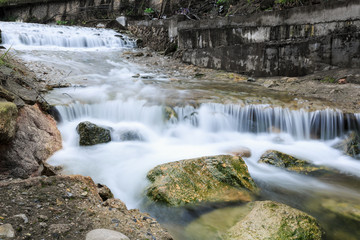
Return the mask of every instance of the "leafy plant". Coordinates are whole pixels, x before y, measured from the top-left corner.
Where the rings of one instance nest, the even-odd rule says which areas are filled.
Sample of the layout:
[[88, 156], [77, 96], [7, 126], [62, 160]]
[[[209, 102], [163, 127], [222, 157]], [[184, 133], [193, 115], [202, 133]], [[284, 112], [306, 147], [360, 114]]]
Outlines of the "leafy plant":
[[228, 0], [217, 0], [216, 4], [217, 6], [226, 5], [228, 2]]
[[151, 8], [146, 8], [144, 11], [144, 13], [149, 14], [153, 14], [155, 11]]
[[64, 25], [68, 24], [68, 21], [62, 21], [60, 20], [55, 23], [58, 25]]

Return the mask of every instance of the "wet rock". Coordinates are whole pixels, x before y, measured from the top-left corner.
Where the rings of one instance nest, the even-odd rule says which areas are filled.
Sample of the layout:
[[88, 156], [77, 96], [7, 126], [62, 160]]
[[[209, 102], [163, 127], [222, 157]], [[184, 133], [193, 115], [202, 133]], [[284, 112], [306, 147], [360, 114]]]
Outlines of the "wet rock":
[[240, 147], [238, 148], [233, 150], [232, 149], [230, 153], [233, 155], [241, 157], [247, 157], [245, 158], [251, 157], [251, 150], [249, 148], [245, 147]]
[[15, 99], [15, 95], [7, 90], [1, 86], [0, 87], [0, 98], [2, 98], [8, 101], [14, 101]]
[[359, 159], [358, 155], [360, 154], [360, 138], [359, 134], [353, 131], [341, 142], [333, 147], [337, 148], [335, 149], [339, 149], [341, 150], [346, 154], [352, 157], [357, 158]]
[[129, 240], [129, 238], [123, 234], [119, 232], [111, 230], [105, 229], [97, 229], [90, 231], [86, 236], [86, 240]]
[[287, 170], [296, 172], [309, 175], [322, 175], [328, 173], [332, 173], [336, 174], [337, 172], [338, 171], [322, 166], [320, 166], [314, 165], [304, 160], [299, 159], [287, 154], [274, 150], [268, 150], [261, 156], [258, 162], [260, 163], [264, 163], [287, 169]]
[[30, 176], [36, 176], [40, 175], [39, 169], [42, 163], [46, 161], [51, 155], [62, 147], [62, 142], [60, 133], [57, 128], [55, 120], [49, 115], [44, 114], [40, 109], [38, 105], [26, 106], [19, 110], [17, 121], [17, 130], [15, 136], [8, 146], [0, 146], [0, 178], [8, 176], [9, 177], [26, 178]]
[[350, 220], [355, 221], [360, 223], [360, 205], [358, 202], [342, 201], [334, 199], [326, 199], [322, 201], [321, 206], [331, 212], [343, 218]]
[[256, 239], [260, 240], [264, 239], [297, 239], [318, 240], [322, 239], [322, 232], [315, 218], [303, 212], [283, 204], [271, 201], [257, 201], [248, 215], [233, 226], [227, 233], [225, 239]]
[[273, 80], [266, 80], [263, 84], [264, 87], [269, 88], [278, 86], [278, 84]]
[[98, 193], [102, 199], [104, 201], [105, 201], [109, 199], [114, 198], [114, 196], [110, 189], [105, 185], [99, 184], [97, 184]]
[[248, 171], [247, 167], [242, 158], [228, 155], [221, 155], [217, 156], [204, 157], [173, 162], [160, 165], [151, 170], [146, 177], [152, 182], [147, 189], [147, 196], [154, 201], [172, 206], [192, 205], [196, 204], [212, 202], [219, 202], [240, 201], [247, 202], [251, 201], [258, 190]]
[[79, 134], [80, 138], [79, 143], [82, 146], [87, 146], [110, 142], [111, 140], [110, 130], [98, 126], [90, 122], [86, 121], [84, 122], [79, 123], [76, 129]]
[[165, 106], [163, 109], [163, 117], [164, 121], [178, 120], [178, 116], [176, 112], [173, 108], [169, 106]]
[[119, 133], [119, 137], [121, 141], [144, 141], [144, 137], [137, 131], [135, 130], [131, 131], [133, 130], [129, 130], [127, 131], [123, 131]]
[[4, 225], [0, 225], [0, 237], [14, 238], [15, 236], [15, 232], [11, 224], [2, 224]]
[[14, 103], [6, 102], [0, 102], [0, 143], [6, 143], [10, 141], [15, 135], [16, 126], [16, 122], [18, 111], [16, 106]]
[[115, 30], [118, 31], [126, 30], [126, 27], [121, 24], [116, 20], [113, 20], [111, 21], [106, 24], [106, 28], [110, 28]]

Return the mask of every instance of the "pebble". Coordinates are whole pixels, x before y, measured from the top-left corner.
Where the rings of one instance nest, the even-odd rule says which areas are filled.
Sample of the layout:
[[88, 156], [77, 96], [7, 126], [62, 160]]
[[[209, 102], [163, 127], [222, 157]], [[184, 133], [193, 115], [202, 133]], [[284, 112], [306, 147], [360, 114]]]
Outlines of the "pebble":
[[129, 240], [129, 238], [123, 234], [119, 232], [111, 230], [105, 229], [97, 229], [93, 230], [88, 233], [87, 232], [86, 239], [84, 240]]
[[24, 223], [28, 223], [28, 219], [26, 215], [24, 214], [17, 214], [19, 215], [15, 215], [12, 217], [18, 218], [22, 218], [24, 221]]
[[15, 232], [11, 224], [2, 224], [4, 225], [0, 225], [0, 237], [6, 237], [11, 238], [15, 237]]

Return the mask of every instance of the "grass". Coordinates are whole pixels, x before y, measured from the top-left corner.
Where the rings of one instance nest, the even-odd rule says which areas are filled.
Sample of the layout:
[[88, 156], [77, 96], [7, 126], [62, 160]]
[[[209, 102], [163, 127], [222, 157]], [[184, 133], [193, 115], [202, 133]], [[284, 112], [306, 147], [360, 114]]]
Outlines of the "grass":
[[6, 63], [6, 59], [8, 56], [9, 52], [11, 48], [11, 47], [7, 49], [5, 53], [3, 53], [0, 57], [0, 65], [5, 65]]

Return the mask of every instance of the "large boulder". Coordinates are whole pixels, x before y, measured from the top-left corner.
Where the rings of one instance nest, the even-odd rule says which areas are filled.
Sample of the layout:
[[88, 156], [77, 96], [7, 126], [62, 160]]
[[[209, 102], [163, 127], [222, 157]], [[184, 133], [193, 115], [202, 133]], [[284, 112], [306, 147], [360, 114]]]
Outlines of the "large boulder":
[[237, 239], [245, 240], [255, 239], [259, 240], [264, 239], [321, 239], [322, 235], [322, 231], [314, 218], [303, 212], [283, 204], [271, 201], [256, 201], [241, 206], [222, 208], [203, 215], [189, 224], [186, 228], [185, 235], [192, 239], [228, 239], [226, 240]]
[[321, 175], [329, 173], [333, 173], [334, 174], [339, 173], [335, 170], [331, 169], [327, 167], [315, 165], [308, 162], [304, 160], [299, 159], [287, 154], [274, 150], [268, 150], [261, 156], [258, 162], [261, 163], [269, 164], [277, 167], [284, 168], [288, 170], [308, 175]]
[[[123, 202], [118, 199], [107, 199], [104, 203], [98, 193], [96, 185], [91, 178], [82, 176], [64, 176], [59, 175], [50, 177], [36, 177], [23, 180], [0, 181], [0, 194], [1, 224], [11, 224], [16, 230], [16, 239], [86, 239], [86, 234], [95, 229], [107, 229], [122, 233], [132, 239], [155, 239], [168, 240], [172, 239], [169, 233], [161, 227], [159, 223], [147, 213], [143, 213], [136, 209], [128, 210]], [[110, 237], [109, 233], [103, 232], [102, 237], [106, 236]], [[95, 234], [96, 238], [91, 239], [106, 239]]]
[[87, 121], [79, 123], [76, 129], [79, 134], [80, 138], [79, 143], [82, 146], [89, 146], [98, 144], [102, 143], [106, 143], [111, 141], [111, 137], [110, 130], [97, 126], [97, 125]]
[[346, 154], [350, 156], [355, 158], [359, 158], [360, 150], [360, 137], [358, 133], [354, 131], [352, 131], [345, 139], [338, 144], [334, 146], [336, 148], [341, 150]]
[[62, 148], [62, 142], [61, 135], [57, 127], [55, 120], [49, 115], [43, 113], [37, 104], [32, 106], [27, 105], [19, 110], [17, 121], [17, 129], [13, 140], [7, 144], [0, 145], [0, 179], [8, 177], [26, 178], [30, 176], [35, 176], [40, 175], [43, 169], [42, 165], [53, 153]]
[[318, 240], [322, 239], [323, 234], [315, 218], [303, 212], [283, 204], [271, 201], [259, 201], [254, 203], [254, 205], [250, 213], [243, 219], [230, 228], [226, 235], [225, 239], [239, 239], [246, 240], [255, 239], [259, 240], [272, 239], [295, 239]]
[[168, 163], [157, 166], [148, 173], [147, 178], [152, 182], [147, 189], [147, 196], [154, 201], [172, 206], [181, 206], [191, 204], [196, 204], [214, 202], [220, 202], [239, 201], [248, 202], [253, 200], [253, 196], [258, 190], [248, 171], [245, 161], [240, 157], [225, 155], [204, 157]]
[[16, 125], [16, 121], [18, 112], [17, 108], [15, 104], [10, 102], [0, 102], [0, 144], [9, 142], [15, 135]]

